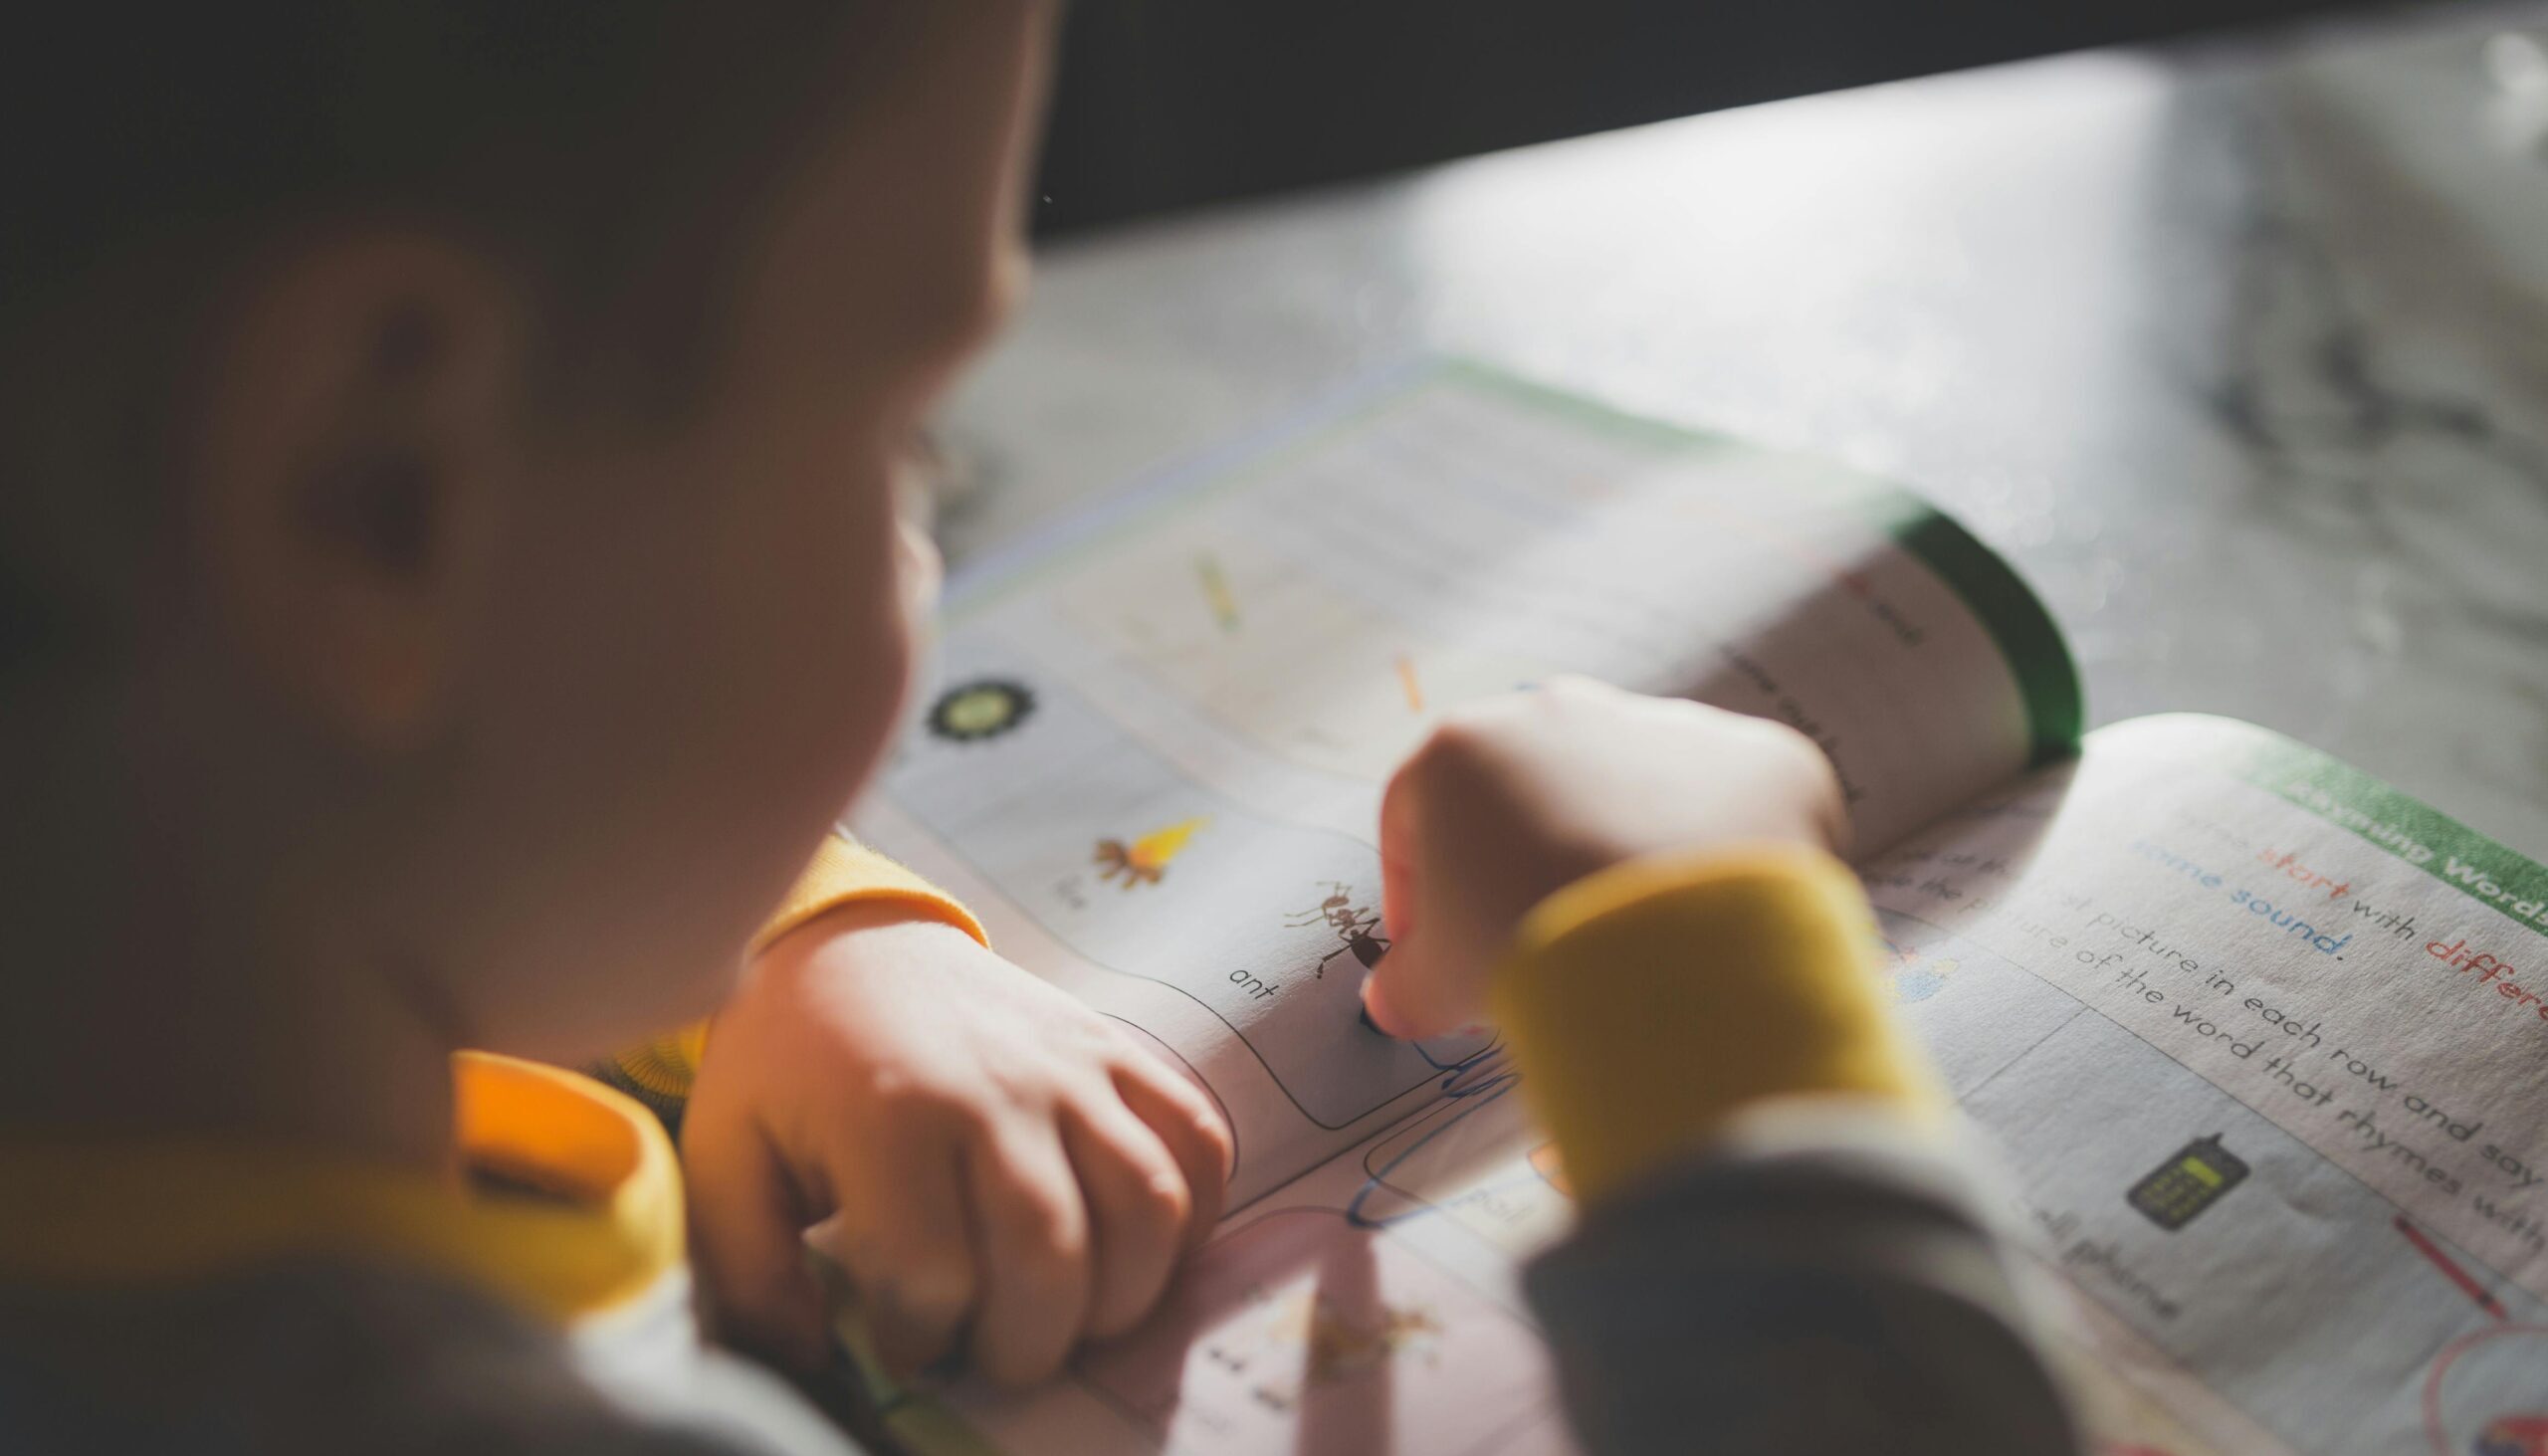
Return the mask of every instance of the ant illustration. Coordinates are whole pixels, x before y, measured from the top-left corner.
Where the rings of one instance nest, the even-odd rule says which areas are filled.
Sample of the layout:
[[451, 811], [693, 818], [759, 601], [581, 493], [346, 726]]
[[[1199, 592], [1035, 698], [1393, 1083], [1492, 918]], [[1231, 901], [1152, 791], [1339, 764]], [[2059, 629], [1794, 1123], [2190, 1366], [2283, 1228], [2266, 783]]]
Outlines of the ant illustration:
[[1325, 964], [1350, 950], [1366, 969], [1373, 967], [1391, 942], [1378, 934], [1382, 922], [1379, 914], [1354, 907], [1350, 889], [1341, 882], [1325, 882], [1331, 893], [1316, 908], [1286, 917], [1286, 926], [1305, 927], [1323, 923], [1334, 931], [1341, 943], [1319, 961], [1313, 972], [1323, 979]]

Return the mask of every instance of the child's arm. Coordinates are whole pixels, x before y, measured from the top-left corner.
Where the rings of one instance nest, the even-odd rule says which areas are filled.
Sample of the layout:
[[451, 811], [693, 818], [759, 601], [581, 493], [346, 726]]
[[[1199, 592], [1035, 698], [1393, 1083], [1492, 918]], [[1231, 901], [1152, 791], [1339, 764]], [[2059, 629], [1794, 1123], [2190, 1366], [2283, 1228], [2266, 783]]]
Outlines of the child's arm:
[[[844, 839], [831, 840], [756, 944], [742, 990], [709, 1030], [644, 1054], [658, 1091], [690, 1091], [681, 1119], [695, 1251], [721, 1333], [797, 1363], [819, 1362], [827, 1349], [822, 1299], [804, 1264], [803, 1234], [810, 1226], [850, 1273], [886, 1360], [905, 1371], [936, 1359], [962, 1337], [975, 1363], [998, 1379], [1032, 1380], [1050, 1372], [1079, 1338], [1125, 1330], [1155, 1301], [1176, 1256], [1215, 1223], [1232, 1156], [1227, 1131], [1206, 1097], [1103, 1017], [995, 955], [961, 906], [910, 872]], [[695, 1091], [678, 1086], [695, 1065]]]
[[1962, 1172], [1936, 1142], [1945, 1101], [1925, 1064], [1885, 1015], [1869, 973], [1874, 932], [1862, 894], [1832, 854], [1840, 818], [1831, 771], [1805, 738], [1771, 725], [1585, 685], [1559, 685], [1454, 724], [1417, 754], [1390, 785], [1381, 834], [1393, 946], [1366, 991], [1377, 1022], [1403, 1035], [1431, 1033], [1488, 1011], [1503, 1029], [1585, 1210], [1577, 1234], [1532, 1270], [1531, 1293], [1558, 1350], [1572, 1418], [1593, 1451], [1705, 1448], [1725, 1452], [2065, 1453], [2078, 1449], [2057, 1391], [2023, 1328], [2005, 1269]]
[[[901, 865], [836, 830], [822, 841], [804, 872], [752, 940], [749, 953], [755, 955], [787, 933], [828, 912], [853, 904], [894, 908], [896, 918], [941, 923], [960, 931], [987, 947], [988, 939], [980, 925], [958, 900]], [[702, 1021], [630, 1050], [591, 1070], [594, 1076], [643, 1103], [678, 1135], [708, 1042], [710, 1023]]]

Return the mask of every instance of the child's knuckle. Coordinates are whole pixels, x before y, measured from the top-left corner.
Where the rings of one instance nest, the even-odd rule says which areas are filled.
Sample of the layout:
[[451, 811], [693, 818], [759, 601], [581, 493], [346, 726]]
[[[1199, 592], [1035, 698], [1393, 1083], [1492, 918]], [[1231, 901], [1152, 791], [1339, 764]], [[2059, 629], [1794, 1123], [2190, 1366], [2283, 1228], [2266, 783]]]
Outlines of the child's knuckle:
[[953, 1321], [971, 1308], [980, 1289], [977, 1271], [960, 1246], [945, 1243], [935, 1243], [902, 1252], [892, 1276], [891, 1303], [915, 1316], [930, 1321]]
[[1092, 1065], [1109, 1065], [1129, 1052], [1138, 1053], [1138, 1046], [1122, 1028], [1077, 1006], [1073, 1006], [1066, 1025], [1062, 1029], [1062, 1038], [1078, 1059]]
[[1235, 1159], [1235, 1139], [1225, 1120], [1212, 1110], [1198, 1108], [1191, 1112], [1191, 1131], [1210, 1156], [1219, 1177], [1226, 1179]]
[[1420, 787], [1432, 789], [1451, 787], [1475, 775], [1492, 759], [1497, 747], [1500, 727], [1491, 709], [1468, 707], [1451, 711], [1430, 731], [1410, 762]]
[[1833, 771], [1826, 753], [1811, 737], [1792, 726], [1767, 720], [1752, 720], [1765, 747], [1800, 786], [1814, 785], [1831, 776]]
[[1564, 673], [1554, 675], [1541, 685], [1543, 691], [1532, 698], [1535, 704], [1549, 708], [1570, 708], [1597, 700], [1601, 694], [1601, 685], [1595, 680], [1580, 674]]
[[1128, 1210], [1135, 1222], [1152, 1235], [1165, 1235], [1182, 1227], [1192, 1210], [1192, 1200], [1182, 1178], [1172, 1173], [1161, 1172], [1144, 1178], [1130, 1201]]
[[1039, 1283], [1063, 1282], [1078, 1263], [1081, 1246], [1077, 1219], [1058, 1197], [1040, 1191], [1013, 1201], [1007, 1220], [1012, 1248], [1021, 1268]]
[[901, 1110], [902, 1116], [948, 1140], [968, 1144], [986, 1141], [997, 1131], [997, 1120], [991, 1107], [980, 1097], [956, 1088], [931, 1087], [915, 1089]]

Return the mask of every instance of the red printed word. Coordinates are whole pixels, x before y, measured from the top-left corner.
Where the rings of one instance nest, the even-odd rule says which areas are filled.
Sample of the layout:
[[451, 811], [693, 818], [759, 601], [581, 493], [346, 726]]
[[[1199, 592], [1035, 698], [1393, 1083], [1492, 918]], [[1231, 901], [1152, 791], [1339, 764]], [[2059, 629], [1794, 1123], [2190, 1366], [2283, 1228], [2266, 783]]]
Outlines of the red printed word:
[[2340, 899], [2351, 893], [2350, 880], [2337, 881], [2303, 864], [2290, 852], [2277, 853], [2268, 848], [2259, 850], [2257, 857], [2259, 862], [2283, 872], [2292, 880], [2310, 889], [2326, 889], [2328, 899]]
[[2470, 949], [2464, 937], [2446, 945], [2438, 939], [2427, 944], [2428, 953], [2455, 970], [2473, 974], [2480, 983], [2492, 983], [2496, 992], [2516, 1006], [2530, 1006], [2543, 1022], [2548, 1022], [2548, 1001], [2543, 1001], [2541, 995], [2518, 984], [2512, 976], [2528, 972], [2491, 952]]

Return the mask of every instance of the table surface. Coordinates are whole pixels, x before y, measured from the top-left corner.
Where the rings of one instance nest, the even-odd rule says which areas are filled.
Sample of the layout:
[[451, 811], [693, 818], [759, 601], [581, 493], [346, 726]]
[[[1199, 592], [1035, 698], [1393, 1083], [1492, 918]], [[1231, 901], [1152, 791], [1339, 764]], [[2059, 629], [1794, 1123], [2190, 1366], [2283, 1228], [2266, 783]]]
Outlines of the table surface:
[[1899, 481], [1951, 511], [2018, 565], [2062, 624], [2084, 673], [2093, 721], [2194, 709], [2259, 722], [2347, 758], [2534, 857], [2548, 857], [2548, 6], [2452, 7], [2200, 51], [2091, 53], [1706, 115], [1475, 158], [1369, 185], [1170, 219], [1048, 250], [1016, 327], [953, 402], [946, 427], [975, 484], [947, 520], [950, 555], [965, 556], [1359, 377], [1429, 350], [1472, 356], [1638, 412], [1826, 455]]

